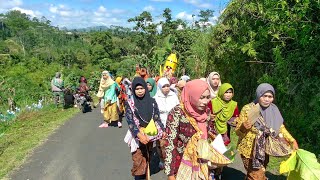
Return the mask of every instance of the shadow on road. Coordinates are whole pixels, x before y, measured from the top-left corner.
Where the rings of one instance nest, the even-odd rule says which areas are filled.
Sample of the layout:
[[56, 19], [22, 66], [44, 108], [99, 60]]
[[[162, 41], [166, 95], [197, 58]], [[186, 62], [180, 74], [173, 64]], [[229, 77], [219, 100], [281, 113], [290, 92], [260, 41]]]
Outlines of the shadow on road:
[[[245, 179], [245, 175], [242, 171], [235, 169], [231, 167], [224, 167], [223, 170], [223, 179], [226, 180], [235, 180], [235, 179], [239, 180], [243, 180]], [[267, 172], [266, 175], [269, 179], [270, 180], [285, 180], [286, 178], [285, 176], [281, 175], [272, 174], [271, 172]]]
[[240, 180], [245, 178], [245, 174], [241, 171], [233, 168], [231, 167], [224, 167], [223, 169], [222, 176], [224, 180], [233, 180], [238, 179]]

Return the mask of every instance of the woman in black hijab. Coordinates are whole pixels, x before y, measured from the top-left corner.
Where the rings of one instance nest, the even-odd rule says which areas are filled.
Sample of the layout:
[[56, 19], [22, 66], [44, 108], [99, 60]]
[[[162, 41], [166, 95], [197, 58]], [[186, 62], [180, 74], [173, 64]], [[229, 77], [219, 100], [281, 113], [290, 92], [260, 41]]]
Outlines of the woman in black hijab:
[[[164, 131], [164, 127], [162, 123], [161, 123], [158, 106], [155, 100], [151, 98], [148, 90], [147, 85], [144, 79], [140, 77], [135, 77], [132, 84], [133, 97], [125, 102], [125, 115], [128, 123], [129, 129], [125, 138], [125, 142], [128, 144], [131, 149], [133, 162], [133, 167], [131, 171], [135, 179], [146, 178], [148, 179], [149, 173], [150, 153], [153, 143], [157, 140], [161, 138], [165, 138], [166, 134]], [[144, 130], [153, 119], [157, 130], [157, 134], [147, 135]]]

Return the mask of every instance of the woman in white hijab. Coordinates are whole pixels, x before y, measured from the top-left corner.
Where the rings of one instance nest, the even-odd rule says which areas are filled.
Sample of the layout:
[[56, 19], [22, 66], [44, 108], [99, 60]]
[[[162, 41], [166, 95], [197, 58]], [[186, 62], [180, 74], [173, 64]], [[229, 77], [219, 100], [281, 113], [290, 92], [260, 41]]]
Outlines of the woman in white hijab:
[[[156, 94], [154, 97], [158, 105], [158, 106], [160, 113], [160, 117], [162, 124], [163, 122], [164, 127], [166, 127], [167, 118], [169, 113], [176, 105], [180, 104], [178, 96], [174, 92], [170, 90], [170, 84], [167, 78], [160, 78], [158, 81], [158, 85], [157, 83], [158, 89]], [[160, 161], [159, 166], [162, 170], [164, 167], [164, 163], [163, 156], [162, 156], [164, 153], [164, 141], [160, 140], [159, 139], [158, 152], [160, 156]]]
[[220, 85], [221, 87], [221, 83], [220, 74], [217, 72], [212, 72], [208, 75], [207, 79], [207, 83], [208, 83], [211, 96], [212, 99], [217, 97], [217, 95]]
[[158, 105], [160, 113], [160, 118], [164, 126], [165, 127], [166, 127], [166, 123], [167, 117], [169, 113], [172, 108], [179, 104], [179, 100], [176, 94], [172, 91], [170, 91], [170, 84], [167, 78], [160, 78], [157, 85], [158, 87], [157, 93], [156, 93], [155, 97], [154, 97]]

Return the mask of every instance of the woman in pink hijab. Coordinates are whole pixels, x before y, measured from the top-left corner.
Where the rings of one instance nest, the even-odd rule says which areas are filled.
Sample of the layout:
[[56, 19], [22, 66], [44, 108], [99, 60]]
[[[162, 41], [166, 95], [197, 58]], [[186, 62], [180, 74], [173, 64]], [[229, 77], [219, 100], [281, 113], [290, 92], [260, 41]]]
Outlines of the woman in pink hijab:
[[[199, 79], [187, 82], [181, 94], [181, 104], [174, 107], [169, 113], [166, 125], [167, 138], [165, 141], [165, 152], [164, 156], [165, 158], [164, 173], [168, 176], [168, 180], [183, 178], [182, 175], [188, 179], [206, 179], [208, 176], [208, 168], [203, 168], [203, 166], [207, 167], [206, 165], [208, 161], [194, 164], [196, 162], [201, 158], [197, 156], [197, 151], [190, 151], [190, 147], [197, 144], [200, 141], [207, 141], [211, 134], [214, 133], [213, 123], [210, 119], [210, 111], [207, 105], [211, 99], [211, 95], [207, 83]], [[180, 165], [188, 169], [192, 174], [178, 172]], [[184, 158], [187, 153], [190, 158]]]

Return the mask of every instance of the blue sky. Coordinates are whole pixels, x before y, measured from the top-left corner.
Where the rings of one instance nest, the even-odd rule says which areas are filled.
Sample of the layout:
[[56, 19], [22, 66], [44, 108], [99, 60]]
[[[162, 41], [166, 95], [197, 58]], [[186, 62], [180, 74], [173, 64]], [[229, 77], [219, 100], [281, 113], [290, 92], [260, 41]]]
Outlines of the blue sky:
[[191, 23], [192, 21], [192, 14], [197, 15], [200, 10], [210, 9], [215, 11], [215, 17], [210, 20], [213, 24], [219, 16], [220, 12], [225, 8], [229, 0], [0, 0], [0, 13], [5, 13], [11, 10], [19, 10], [33, 17], [40, 17], [45, 16], [54, 26], [72, 28], [80, 28], [94, 26], [104, 25], [106, 26], [115, 25], [127, 27], [131, 27], [134, 25], [126, 21], [130, 18], [137, 16], [145, 10], [151, 12], [155, 23], [164, 19], [160, 16], [165, 8], [170, 8], [172, 12], [172, 17], [175, 19], [179, 18], [187, 21]]

